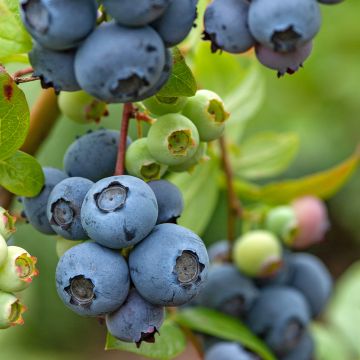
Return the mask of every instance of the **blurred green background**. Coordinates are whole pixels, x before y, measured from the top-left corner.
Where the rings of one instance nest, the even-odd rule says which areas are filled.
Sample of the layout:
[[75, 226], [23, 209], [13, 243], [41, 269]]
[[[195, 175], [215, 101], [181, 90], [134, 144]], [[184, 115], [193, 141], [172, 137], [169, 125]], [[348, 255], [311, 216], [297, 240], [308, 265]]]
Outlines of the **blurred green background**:
[[[279, 79], [276, 74], [266, 69], [261, 69], [266, 88], [262, 106], [258, 112], [252, 116], [246, 128], [244, 138], [268, 130], [281, 132], [294, 131], [299, 135], [301, 142], [300, 151], [294, 163], [281, 178], [297, 177], [330, 167], [340, 162], [351, 154], [360, 140], [360, 20], [360, 1], [348, 0], [338, 6], [323, 6], [323, 24], [320, 34], [316, 37], [313, 54], [299, 73]], [[0, 360], [25, 358], [29, 359], [96, 359], [119, 358], [125, 359], [124, 355], [104, 352], [105, 328], [92, 319], [83, 319], [73, 314], [63, 306], [57, 296], [54, 281], [54, 272], [57, 261], [54, 238], [44, 236], [36, 232], [28, 225], [20, 225], [14, 239], [15, 244], [23, 247], [38, 258], [40, 274], [29, 289], [20, 296], [28, 308], [25, 318], [25, 326], [0, 332]], [[360, 258], [360, 171], [358, 170], [344, 188], [328, 202], [332, 225], [326, 242], [313, 249], [326, 262], [334, 276], [338, 277], [355, 261]], [[90, 127], [75, 124], [66, 119], [61, 119], [40, 150], [38, 158], [42, 165], [61, 167], [63, 154], [76, 135], [86, 132]], [[220, 202], [212, 222], [211, 230], [204, 235], [205, 241], [214, 241], [214, 233], [219, 239], [225, 237], [225, 205]], [[121, 106], [110, 106], [110, 117], [105, 119], [101, 125], [111, 128], [118, 128], [121, 115]], [[23, 84], [23, 88], [31, 106], [40, 90], [37, 84]], [[352, 282], [360, 279], [359, 271], [354, 271], [345, 280]], [[344, 354], [336, 358], [333, 353], [321, 358], [343, 360], [348, 359]], [[358, 325], [357, 332], [360, 333], [360, 315], [350, 311]], [[353, 292], [354, 304], [360, 304], [360, 291]], [[20, 66], [9, 66], [10, 72]]]

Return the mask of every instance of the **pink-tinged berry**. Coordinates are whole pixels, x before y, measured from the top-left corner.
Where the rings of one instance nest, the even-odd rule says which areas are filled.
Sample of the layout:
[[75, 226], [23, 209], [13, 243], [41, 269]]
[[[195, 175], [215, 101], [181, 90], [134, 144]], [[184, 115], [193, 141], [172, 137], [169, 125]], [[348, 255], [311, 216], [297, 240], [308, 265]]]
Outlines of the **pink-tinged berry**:
[[0, 208], [0, 233], [4, 238], [6, 241], [16, 230], [15, 226], [16, 218], [11, 215], [8, 211], [1, 207]]
[[0, 291], [0, 329], [5, 329], [11, 327], [11, 326], [22, 325], [25, 323], [21, 315], [27, 310], [25, 306], [21, 304], [17, 298], [13, 294]]
[[35, 266], [37, 261], [37, 259], [29, 254], [26, 250], [16, 246], [8, 246], [8, 255], [6, 260], [0, 269], [0, 289], [7, 292], [17, 292], [21, 291], [25, 289], [29, 286], [32, 281], [33, 277], [38, 276], [38, 271]]
[[294, 240], [292, 247], [299, 249], [304, 249], [323, 240], [326, 232], [329, 228], [330, 225], [327, 210], [325, 204], [318, 198], [311, 196], [307, 196], [296, 199], [293, 203], [292, 206], [295, 212], [298, 223], [298, 232]]

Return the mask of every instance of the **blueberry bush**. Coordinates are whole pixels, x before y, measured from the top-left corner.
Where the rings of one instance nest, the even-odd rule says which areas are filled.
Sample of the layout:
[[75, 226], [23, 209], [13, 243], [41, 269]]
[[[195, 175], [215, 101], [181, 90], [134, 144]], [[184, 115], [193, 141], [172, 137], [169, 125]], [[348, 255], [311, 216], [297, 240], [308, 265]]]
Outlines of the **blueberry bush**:
[[[348, 215], [357, 210], [355, 185], [360, 157], [356, 123], [346, 144], [326, 144], [325, 128], [339, 142], [338, 126], [326, 121], [325, 103], [336, 113], [335, 99], [345, 99], [355, 80], [348, 76], [349, 86], [322, 83], [341, 80], [335, 72], [324, 73], [320, 65], [312, 65], [293, 76], [308, 61], [335, 56], [337, 43], [318, 54], [317, 44], [340, 35], [321, 33], [322, 25], [348, 5], [326, 6], [342, 2], [319, 0], [143, 0], [139, 1], [91, 0], [0, 0], [0, 239], [0, 357], [60, 358], [107, 358], [111, 353], [127, 358], [233, 360], [266, 360], [357, 359], [360, 355], [357, 337], [359, 264], [354, 264], [339, 281], [335, 278], [357, 259], [358, 246], [340, 262], [342, 241], [329, 241], [334, 234], [358, 234], [358, 226], [337, 226], [336, 203]], [[337, 159], [318, 166], [317, 158], [348, 145]], [[352, 129], [351, 110], [355, 105], [348, 100], [349, 113], [341, 120]], [[312, 84], [312, 97], [300, 85], [304, 78]], [[290, 124], [286, 132], [278, 123]], [[343, 64], [349, 60], [343, 50]], [[306, 117], [315, 121], [306, 126]]]

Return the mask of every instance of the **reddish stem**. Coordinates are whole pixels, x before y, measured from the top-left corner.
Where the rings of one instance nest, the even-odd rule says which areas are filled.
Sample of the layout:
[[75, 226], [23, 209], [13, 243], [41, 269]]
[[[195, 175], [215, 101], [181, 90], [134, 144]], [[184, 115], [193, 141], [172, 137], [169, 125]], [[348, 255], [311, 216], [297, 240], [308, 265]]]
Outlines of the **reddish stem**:
[[19, 77], [20, 78], [14, 78], [15, 83], [18, 84], [30, 82], [39, 80], [41, 78], [36, 76], [32, 76], [30, 77], [23, 78]]
[[13, 74], [13, 78], [15, 79], [21, 77], [25, 75], [29, 75], [30, 74], [34, 72], [32, 71], [34, 71], [32, 67], [26, 67], [28, 68], [21, 69], [17, 71]]
[[132, 103], [125, 103], [123, 109], [122, 121], [121, 125], [120, 138], [116, 167], [114, 175], [123, 175], [125, 168], [125, 159], [126, 151], [127, 139], [129, 124], [130, 119], [134, 116], [134, 108]]

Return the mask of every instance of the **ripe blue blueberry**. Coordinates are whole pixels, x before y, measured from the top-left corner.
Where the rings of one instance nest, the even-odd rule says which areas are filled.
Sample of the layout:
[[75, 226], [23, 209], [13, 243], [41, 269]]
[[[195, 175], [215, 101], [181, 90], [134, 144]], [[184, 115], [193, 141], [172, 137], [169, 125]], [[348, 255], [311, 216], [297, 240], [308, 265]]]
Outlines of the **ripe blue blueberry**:
[[68, 177], [63, 171], [54, 168], [46, 167], [43, 170], [45, 177], [45, 182], [43, 188], [39, 194], [35, 197], [23, 198], [23, 204], [27, 219], [32, 226], [37, 230], [42, 233], [51, 235], [55, 233], [50, 224], [47, 218], [46, 209], [48, 200], [50, 193], [57, 184]]
[[320, 28], [321, 22], [321, 15], [319, 6], [317, 2], [313, 0], [289, 0], [285, 1], [279, 0], [274, 1], [262, 0], [252, 0], [250, 5], [249, 14], [249, 27], [252, 34], [259, 43], [276, 51], [285, 52], [293, 51], [311, 40], [316, 35]]
[[20, 0], [20, 10], [22, 19], [28, 31], [35, 40], [47, 48], [55, 50], [63, 50], [76, 47], [81, 41], [85, 39], [96, 26], [97, 8], [96, 0], [64, 0], [60, 1], [54, 0]]
[[158, 206], [158, 215], [157, 224], [166, 223], [176, 223], [178, 217], [180, 217], [184, 207], [184, 203], [183, 199], [182, 194], [178, 187], [166, 180], [158, 180], [149, 182], [148, 184], [154, 192], [157, 200]]
[[141, 297], [135, 289], [132, 289], [124, 304], [114, 312], [106, 315], [106, 323], [108, 331], [115, 337], [126, 342], [135, 342], [139, 347], [142, 341], [151, 343], [155, 343], [155, 335], [162, 325], [164, 318], [164, 308], [161, 306], [153, 305]]
[[205, 354], [205, 360], [253, 360], [257, 359], [255, 356], [245, 350], [240, 344], [232, 342], [227, 342], [223, 341], [215, 344], [208, 349]]
[[259, 292], [251, 280], [240, 273], [238, 269], [234, 266], [230, 264], [216, 264], [211, 267], [210, 268], [207, 281], [196, 300], [199, 305], [206, 307], [213, 308], [224, 313], [237, 318], [243, 317], [250, 309], [257, 297]]
[[120, 1], [116, 0], [102, 0], [104, 7], [108, 14], [114, 18], [119, 24], [127, 26], [142, 26], [146, 25], [160, 17], [164, 12], [168, 6], [171, 2], [171, 0], [137, 0], [135, 7], [133, 0], [124, 0]]
[[[104, 129], [103, 129], [85, 134], [73, 142], [67, 150], [64, 157], [64, 171], [70, 176], [75, 176], [87, 178], [95, 182], [113, 175], [115, 170], [119, 140], [119, 131]], [[132, 141], [128, 138], [128, 144]]]
[[40, 77], [42, 87], [45, 88], [53, 87], [56, 92], [65, 91], [76, 91], [81, 89], [75, 75], [74, 68], [75, 50], [57, 51], [51, 50], [41, 46], [40, 44], [35, 43], [29, 54], [29, 60], [34, 69], [33, 75]]
[[155, 195], [151, 189], [144, 181], [132, 176], [123, 175], [110, 177], [101, 180], [94, 184], [87, 194], [84, 200], [81, 211], [81, 216], [82, 224], [89, 237], [102, 245], [110, 248], [119, 249], [135, 245], [146, 237], [155, 226], [158, 214], [158, 208]]
[[281, 360], [309, 360], [314, 359], [315, 346], [314, 341], [310, 334], [306, 332], [296, 347], [291, 351], [281, 358]]
[[332, 288], [332, 279], [330, 273], [320, 259], [313, 255], [305, 253], [300, 253], [296, 254], [293, 254], [290, 258], [291, 275], [287, 285], [295, 288], [302, 293], [308, 302], [312, 316], [315, 317], [319, 315], [324, 308], [331, 294]]
[[171, 1], [164, 13], [160, 18], [151, 24], [161, 37], [167, 47], [172, 47], [184, 40], [191, 30], [197, 15], [197, 4], [198, 0], [182, 0], [180, 1]]
[[104, 247], [92, 242], [85, 242], [68, 250], [60, 259], [56, 269], [56, 281], [57, 291], [61, 299], [65, 305], [78, 314], [84, 316], [100, 316], [116, 310], [122, 305], [128, 295], [130, 282], [128, 266], [126, 262], [119, 252]]
[[86, 92], [103, 101], [112, 103], [138, 101], [150, 90], [157, 86], [165, 65], [165, 47], [159, 35], [150, 27], [130, 28], [111, 23], [107, 23], [99, 26], [84, 42], [77, 51], [75, 62], [75, 69], [76, 77], [80, 85]]
[[129, 263], [131, 278], [140, 295], [152, 304], [166, 306], [178, 306], [183, 305], [196, 297], [206, 281], [209, 263], [206, 249], [201, 239], [195, 234], [189, 230], [175, 224], [161, 224], [156, 226], [149, 236], [136, 246], [130, 254]]
[[88, 237], [82, 226], [80, 212], [82, 204], [86, 194], [94, 183], [90, 180], [79, 177], [72, 177], [64, 180], [56, 185], [49, 195], [47, 207], [47, 217], [54, 231], [59, 235], [70, 240], [83, 240], [88, 238]]
[[248, 24], [249, 2], [245, 0], [214, 0], [206, 9], [204, 17], [204, 40], [211, 40], [211, 49], [214, 53], [218, 50], [223, 50], [232, 53], [241, 53], [247, 51], [256, 44], [254, 39], [248, 28]]
[[307, 326], [310, 320], [310, 313], [307, 302], [301, 293], [291, 287], [271, 286], [262, 290], [259, 296], [250, 310], [247, 315], [246, 322], [254, 333], [261, 337], [267, 344], [277, 355], [281, 356], [294, 349], [300, 342], [305, 332]]

